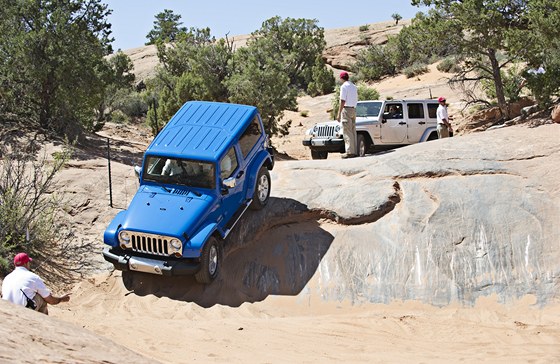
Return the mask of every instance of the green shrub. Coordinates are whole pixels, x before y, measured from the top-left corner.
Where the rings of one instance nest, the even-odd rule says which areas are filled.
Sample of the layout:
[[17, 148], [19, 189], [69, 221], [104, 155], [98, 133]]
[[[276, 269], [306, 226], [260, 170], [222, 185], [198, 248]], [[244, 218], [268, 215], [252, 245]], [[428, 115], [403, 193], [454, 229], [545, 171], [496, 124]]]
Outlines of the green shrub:
[[356, 69], [358, 79], [365, 81], [373, 81], [378, 80], [387, 75], [392, 75], [396, 73], [396, 67], [391, 60], [392, 58], [388, 51], [384, 46], [378, 45], [372, 45], [359, 52], [356, 58], [356, 62], [354, 65], [355, 71]]
[[91, 244], [77, 241], [63, 218], [64, 202], [60, 194], [56, 193], [55, 175], [65, 166], [71, 155], [70, 147], [65, 147], [61, 152], [53, 153], [52, 158], [48, 158], [45, 154], [41, 157], [35, 152], [22, 147], [6, 146], [3, 141], [0, 145], [0, 154], [3, 158], [0, 169], [0, 275], [5, 275], [10, 270], [13, 257], [18, 252], [28, 252], [37, 263], [34, 268], [46, 281], [70, 282], [74, 273], [86, 273], [85, 269], [92, 268]]
[[448, 57], [444, 59], [437, 65], [437, 69], [441, 72], [452, 73], [457, 73], [461, 71], [461, 67], [460, 66], [457, 59], [454, 57]]
[[125, 124], [129, 122], [130, 120], [128, 116], [126, 114], [119, 110], [117, 110], [111, 113], [111, 121], [118, 124]]
[[326, 66], [325, 62], [320, 55], [318, 56], [312, 69], [312, 80], [309, 84], [307, 88], [307, 92], [310, 96], [314, 96], [323, 95], [330, 93], [334, 90], [335, 84], [335, 79], [332, 72]]
[[380, 98], [380, 95], [378, 91], [374, 88], [368, 87], [364, 85], [358, 85], [358, 99], [361, 100], [376, 100]]
[[148, 110], [148, 106], [143, 97], [140, 93], [133, 91], [123, 90], [119, 92], [115, 101], [113, 104], [114, 109], [118, 110], [125, 114], [126, 116], [131, 117], [140, 117], [145, 116]]
[[523, 71], [522, 74], [526, 80], [526, 86], [531, 92], [540, 107], [545, 108], [551, 106], [554, 99], [557, 98], [560, 92], [560, 50], [556, 49], [550, 49], [545, 56], [545, 59], [542, 65], [545, 70], [545, 74], [534, 74], [529, 72], [529, 69], [537, 67], [535, 66]]
[[359, 31], [361, 32], [368, 31], [369, 29], [369, 25], [363, 25], [359, 27]]
[[411, 78], [428, 72], [428, 68], [427, 65], [418, 63], [416, 64], [411, 65], [413, 66], [406, 67], [403, 71], [403, 72], [407, 78]]

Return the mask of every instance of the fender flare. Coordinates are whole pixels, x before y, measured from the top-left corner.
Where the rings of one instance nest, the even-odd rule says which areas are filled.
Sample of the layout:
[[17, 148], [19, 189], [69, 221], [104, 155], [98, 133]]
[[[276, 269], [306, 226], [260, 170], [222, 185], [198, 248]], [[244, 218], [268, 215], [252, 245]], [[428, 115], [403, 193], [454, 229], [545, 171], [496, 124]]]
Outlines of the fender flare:
[[113, 219], [109, 225], [106, 229], [104, 233], [104, 243], [114, 247], [119, 246], [118, 235], [118, 231], [121, 226], [123, 221], [124, 221], [127, 210], [123, 211], [120, 211]]
[[246, 183], [247, 189], [245, 199], [252, 199], [255, 189], [256, 180], [258, 172], [262, 166], [266, 166], [270, 171], [274, 163], [269, 153], [263, 150], [255, 157], [255, 161], [252, 166], [250, 170], [247, 171], [248, 175]]
[[437, 135], [437, 131], [436, 127], [431, 126], [433, 127], [428, 127], [424, 132], [422, 136], [419, 141], [419, 142], [423, 142], [427, 141], [427, 140], [432, 132], [435, 132]]
[[[190, 240], [187, 241], [185, 248], [186, 248], [182, 256], [189, 257], [199, 257], [204, 245], [210, 236], [212, 236], [218, 227], [217, 223], [211, 223], [206, 225], [197, 231]], [[194, 251], [198, 251], [198, 255], [194, 256], [191, 256]], [[191, 251], [191, 254], [188, 254], [188, 251]]]

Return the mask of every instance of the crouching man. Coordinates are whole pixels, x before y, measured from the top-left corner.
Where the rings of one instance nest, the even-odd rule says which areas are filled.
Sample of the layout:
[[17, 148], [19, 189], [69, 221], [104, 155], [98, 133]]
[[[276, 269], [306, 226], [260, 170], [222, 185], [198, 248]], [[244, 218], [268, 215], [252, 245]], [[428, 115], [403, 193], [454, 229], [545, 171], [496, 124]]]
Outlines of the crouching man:
[[37, 274], [30, 272], [30, 267], [32, 259], [25, 253], [19, 253], [14, 258], [15, 269], [5, 277], [2, 283], [2, 298], [15, 304], [27, 307], [48, 315], [48, 304], [55, 305], [61, 302], [68, 302], [70, 298], [69, 293], [62, 296], [53, 296], [41, 278]]

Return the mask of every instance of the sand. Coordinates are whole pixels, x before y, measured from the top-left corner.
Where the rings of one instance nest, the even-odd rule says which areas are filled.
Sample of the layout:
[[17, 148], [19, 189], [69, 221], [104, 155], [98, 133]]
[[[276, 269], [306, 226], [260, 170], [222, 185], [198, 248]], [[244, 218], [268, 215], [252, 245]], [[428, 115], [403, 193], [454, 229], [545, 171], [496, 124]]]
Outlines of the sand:
[[240, 304], [239, 308], [220, 305], [205, 308], [194, 303], [152, 295], [138, 296], [124, 288], [121, 272], [91, 278], [75, 287], [72, 300], [68, 305], [59, 305], [51, 310], [51, 315], [83, 327], [148, 357], [167, 363], [336, 363], [340, 362], [361, 363], [413, 363], [427, 362], [434, 363], [467, 362], [551, 363], [560, 361], [560, 306], [556, 304], [542, 308], [536, 305], [534, 297], [528, 296], [516, 302], [506, 305], [497, 302], [495, 297], [481, 298], [474, 307], [461, 307], [453, 305], [439, 308], [412, 301], [354, 306], [344, 302], [323, 302], [318, 296], [303, 301], [296, 296], [270, 296], [262, 302]]

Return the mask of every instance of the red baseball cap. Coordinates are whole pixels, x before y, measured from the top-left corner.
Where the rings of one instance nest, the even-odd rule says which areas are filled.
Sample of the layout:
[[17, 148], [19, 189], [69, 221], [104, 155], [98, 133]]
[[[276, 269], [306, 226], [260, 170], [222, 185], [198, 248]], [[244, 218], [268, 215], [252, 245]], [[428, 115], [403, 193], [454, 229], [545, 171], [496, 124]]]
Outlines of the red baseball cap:
[[25, 253], [18, 253], [14, 258], [14, 264], [17, 268], [17, 266], [22, 266], [27, 263], [33, 260]]
[[343, 79], [347, 79], [349, 76], [348, 72], [344, 71], [343, 70], [340, 74], [340, 78]]
[[439, 97], [438, 100], [438, 102], [445, 102], [446, 101], [445, 97]]

